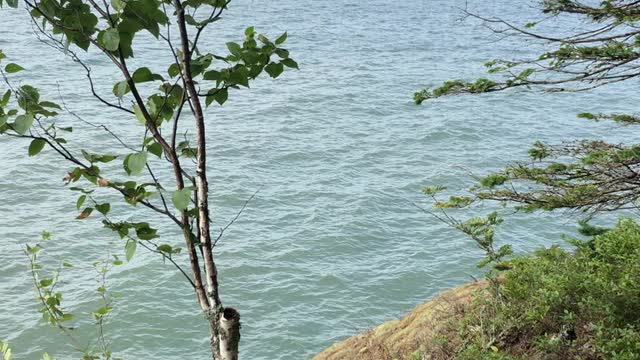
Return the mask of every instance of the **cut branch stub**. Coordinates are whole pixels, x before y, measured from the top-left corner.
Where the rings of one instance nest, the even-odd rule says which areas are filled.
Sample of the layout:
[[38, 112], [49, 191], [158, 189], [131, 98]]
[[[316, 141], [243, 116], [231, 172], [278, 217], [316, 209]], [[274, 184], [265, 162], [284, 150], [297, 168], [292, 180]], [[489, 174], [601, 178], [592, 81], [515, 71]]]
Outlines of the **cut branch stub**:
[[234, 308], [225, 308], [221, 314], [219, 325], [219, 338], [220, 356], [221, 360], [238, 360], [238, 350], [240, 338], [240, 315]]

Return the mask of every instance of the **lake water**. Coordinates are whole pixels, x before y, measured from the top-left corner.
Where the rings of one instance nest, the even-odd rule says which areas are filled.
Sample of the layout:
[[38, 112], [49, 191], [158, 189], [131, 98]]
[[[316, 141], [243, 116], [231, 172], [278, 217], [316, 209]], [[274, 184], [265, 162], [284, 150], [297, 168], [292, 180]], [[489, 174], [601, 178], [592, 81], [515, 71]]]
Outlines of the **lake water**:
[[[415, 90], [453, 78], [471, 79], [483, 75], [482, 63], [498, 56], [522, 58], [540, 49], [536, 43], [516, 48], [514, 38], [499, 42], [487, 29], [472, 21], [460, 21], [462, 0], [384, 1], [236, 0], [225, 17], [205, 37], [202, 48], [222, 49], [226, 41], [240, 38], [247, 25], [273, 36], [289, 31], [288, 47], [302, 70], [285, 73], [278, 81], [258, 80], [250, 91], [233, 92], [225, 108], [211, 107], [208, 111], [212, 200], [216, 228], [225, 225], [255, 189], [263, 189], [222, 240], [217, 251], [223, 301], [243, 313], [242, 359], [306, 359], [333, 343], [383, 321], [394, 319], [440, 291], [482, 275], [475, 265], [481, 254], [468, 239], [420, 212], [411, 203], [425, 203], [420, 187], [437, 182], [460, 190], [471, 183], [466, 171], [481, 173], [525, 157], [528, 145], [538, 139], [553, 142], [575, 138], [602, 138], [630, 141], [631, 132], [607, 122], [593, 123], [574, 118], [579, 111], [608, 112], [637, 110], [622, 96], [630, 84], [576, 94], [546, 94], [521, 91], [444, 99], [416, 107], [410, 98]], [[62, 285], [68, 305], [77, 315], [83, 336], [91, 337], [87, 311], [97, 308], [96, 277], [89, 263], [122, 252], [123, 243], [95, 219], [75, 222], [74, 196], [60, 181], [69, 167], [48, 150], [36, 159], [26, 157], [27, 143], [0, 136], [0, 338], [12, 342], [16, 359], [37, 359], [44, 350], [66, 360], [73, 354], [62, 335], [39, 319], [21, 247], [45, 230], [54, 233], [45, 253], [50, 260], [62, 255], [78, 266], [62, 274], [67, 283]], [[114, 270], [107, 279], [110, 290], [123, 294], [106, 329], [114, 351], [128, 359], [207, 359], [207, 328], [188, 285], [172, 267], [140, 249], [133, 261]], [[69, 107], [88, 120], [106, 124], [131, 143], [142, 131], [134, 119], [105, 109], [88, 96], [84, 74], [69, 61], [36, 40], [25, 10], [0, 9], [0, 49], [28, 69], [21, 78], [40, 87], [54, 101], [62, 95]], [[573, 233], [574, 223], [545, 213], [510, 218], [501, 236], [521, 252], [560, 241], [560, 235]], [[524, 23], [537, 14], [528, 1], [469, 1], [469, 7]], [[114, 142], [101, 132], [76, 123], [71, 147], [105, 152]], [[88, 56], [101, 90], [106, 95], [119, 78], [113, 67], [96, 55]], [[159, 46], [140, 37], [142, 49], [135, 62], [164, 70], [166, 61], [155, 56]], [[124, 206], [117, 208], [121, 219], [145, 219], [149, 212]], [[169, 224], [157, 224], [167, 242], [180, 245], [180, 237]], [[66, 114], [61, 121], [74, 122]]]

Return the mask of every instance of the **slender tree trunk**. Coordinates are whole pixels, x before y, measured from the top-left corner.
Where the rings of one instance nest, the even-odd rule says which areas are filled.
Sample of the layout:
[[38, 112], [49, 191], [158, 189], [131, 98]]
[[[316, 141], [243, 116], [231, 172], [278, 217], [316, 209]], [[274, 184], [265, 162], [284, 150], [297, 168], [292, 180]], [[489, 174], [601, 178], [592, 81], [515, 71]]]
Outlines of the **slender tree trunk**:
[[219, 335], [220, 313], [217, 309], [213, 308], [205, 312], [209, 322], [210, 328], [210, 340], [211, 352], [214, 360], [218, 360], [221, 358], [219, 342]]
[[190, 44], [185, 19], [185, 11], [180, 0], [173, 0], [181, 42], [184, 84], [187, 91], [195, 120], [196, 132], [196, 157], [195, 196], [197, 200], [198, 216], [198, 230], [204, 265], [206, 284], [206, 292], [208, 307], [202, 307], [207, 317], [210, 325], [211, 341], [211, 351], [214, 360], [238, 360], [238, 349], [240, 337], [240, 314], [232, 308], [223, 308], [218, 289], [217, 269], [214, 260], [212, 239], [210, 231], [210, 223], [208, 201], [209, 190], [208, 186], [206, 160], [206, 136], [204, 115], [198, 92], [194, 84], [190, 66], [191, 59]]

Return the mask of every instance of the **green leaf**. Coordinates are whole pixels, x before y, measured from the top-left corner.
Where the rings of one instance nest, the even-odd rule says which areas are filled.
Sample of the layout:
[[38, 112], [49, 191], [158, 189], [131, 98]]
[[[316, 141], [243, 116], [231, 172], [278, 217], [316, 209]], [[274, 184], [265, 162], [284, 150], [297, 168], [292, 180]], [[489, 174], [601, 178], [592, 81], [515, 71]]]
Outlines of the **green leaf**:
[[209, 24], [220, 20], [222, 18], [220, 17], [214, 17], [205, 20], [198, 23], [198, 26], [202, 28], [203, 27]]
[[160, 7], [160, 1], [152, 0], [137, 0], [135, 1], [126, 1], [126, 5], [123, 11], [124, 16], [129, 21], [124, 21], [118, 26], [119, 30], [123, 22], [129, 22], [134, 24], [128, 26], [135, 28], [133, 32], [138, 31], [143, 28], [149, 31], [154, 37], [158, 38], [160, 31], [159, 25], [167, 24], [168, 19]]
[[98, 309], [95, 313], [100, 315], [104, 315], [108, 314], [110, 310], [109, 307], [105, 306]]
[[3, 107], [7, 105], [10, 99], [12, 91], [11, 90], [7, 90], [4, 94], [2, 98], [2, 100], [0, 100], [0, 107]]
[[182, 188], [184, 189], [174, 191], [172, 195], [172, 201], [175, 207], [179, 210], [185, 210], [188, 206], [190, 202], [191, 198], [191, 189], [187, 188]]
[[168, 244], [164, 244], [159, 246], [158, 246], [157, 250], [162, 251], [160, 252], [171, 253], [173, 252], [173, 248], [169, 245]]
[[134, 255], [137, 247], [137, 241], [133, 240], [128, 240], [125, 246], [125, 256], [127, 261], [130, 261]]
[[32, 126], [34, 118], [33, 113], [25, 113], [27, 114], [17, 116], [14, 124], [14, 128], [17, 133], [24, 136], [31, 126]]
[[160, 158], [162, 157], [163, 149], [160, 143], [154, 142], [153, 144], [147, 147], [148, 152], [153, 154]]
[[86, 160], [92, 163], [98, 162], [107, 163], [112, 161], [116, 159], [118, 157], [115, 155], [105, 154], [103, 155], [90, 153], [84, 150], [80, 150]]
[[142, 152], [131, 154], [125, 158], [126, 166], [130, 175], [138, 175], [142, 172], [146, 165], [147, 161], [147, 151], [142, 151]]
[[27, 251], [30, 254], [34, 254], [40, 251], [41, 249], [40, 247], [36, 245], [37, 246], [32, 247], [28, 245], [26, 245]]
[[102, 31], [98, 34], [98, 40], [99, 44], [103, 46], [106, 50], [113, 51], [117, 51], [119, 47], [120, 37], [118, 30], [113, 28], [109, 28], [109, 29]]
[[114, 8], [118, 12], [123, 10], [125, 8], [126, 4], [126, 2], [121, 0], [111, 0], [111, 4]]
[[1, 127], [7, 122], [8, 118], [8, 116], [6, 115], [2, 115], [4, 116], [0, 116], [0, 127]]
[[230, 83], [242, 85], [246, 87], [250, 86], [249, 85], [249, 78], [248, 71], [246, 67], [237, 67], [239, 68], [235, 69], [230, 73], [228, 81]]
[[211, 80], [220, 81], [223, 79], [222, 74], [221, 72], [215, 70], [212, 70], [205, 72], [203, 76], [204, 80]]
[[47, 101], [43, 101], [38, 104], [43, 107], [55, 108], [61, 110], [63, 109], [57, 104], [52, 102]]
[[299, 67], [296, 61], [292, 60], [294, 59], [286, 58], [288, 59], [283, 59], [279, 62], [286, 66], [290, 68], [299, 69]]
[[273, 63], [273, 62], [268, 64], [265, 68], [265, 70], [272, 78], [276, 78], [283, 72], [284, 68], [283, 64], [281, 63]]
[[158, 237], [157, 232], [157, 230], [152, 228], [147, 225], [149, 224], [144, 223], [144, 226], [141, 226], [136, 229], [136, 236], [142, 240], [151, 240]]
[[13, 63], [10, 63], [5, 66], [5, 71], [8, 73], [15, 73], [24, 70], [24, 68], [17, 64]]
[[143, 125], [147, 124], [146, 123], [146, 119], [141, 109], [138, 105], [139, 104], [134, 104], [133, 109], [137, 120]]
[[111, 205], [108, 203], [104, 203], [102, 204], [96, 205], [96, 210], [98, 210], [101, 214], [106, 215], [107, 215], [111, 208]]
[[17, 8], [18, 6], [18, 0], [6, 0], [7, 5], [13, 8]]
[[81, 208], [85, 201], [87, 196], [83, 194], [77, 199], [76, 206], [77, 210], [79, 210]]
[[193, 17], [193, 16], [187, 14], [187, 15], [184, 16], [186, 23], [193, 26], [198, 26], [199, 24]]
[[241, 56], [242, 52], [242, 47], [238, 44], [234, 42], [227, 42], [226, 45], [232, 55], [239, 57]]
[[213, 56], [210, 54], [206, 54], [193, 59], [190, 65], [192, 76], [196, 76], [200, 74], [200, 73], [208, 68], [211, 64], [213, 60]]
[[259, 34], [258, 37], [259, 40], [263, 43], [267, 45], [270, 45], [271, 43], [269, 39], [265, 36], [263, 34]]
[[125, 79], [125, 81], [122, 81], [115, 84], [112, 91], [114, 95], [118, 97], [119, 98], [121, 98], [126, 94], [130, 92], [130, 88], [128, 83]]
[[178, 64], [174, 63], [169, 66], [168, 71], [169, 76], [172, 78], [180, 74], [180, 67]]
[[285, 42], [288, 36], [286, 31], [279, 37], [275, 40], [275, 44], [278, 45], [279, 45]]
[[222, 105], [227, 101], [228, 97], [228, 92], [227, 88], [222, 88], [220, 89], [211, 89], [205, 100], [206, 106], [208, 106], [215, 101]]
[[30, 105], [38, 104], [40, 96], [37, 89], [29, 85], [24, 85], [19, 88], [18, 95], [18, 103], [21, 108], [27, 110]]
[[50, 279], [46, 279], [40, 280], [39, 285], [41, 287], [46, 287], [50, 286], [53, 282], [53, 279], [49, 278]]
[[163, 77], [157, 74], [152, 73], [151, 70], [146, 67], [142, 67], [138, 69], [133, 73], [132, 78], [135, 83], [142, 83], [157, 80], [164, 80]]
[[31, 143], [28, 149], [28, 155], [30, 156], [34, 156], [41, 152], [44, 147], [46, 143], [47, 142], [43, 139], [37, 138], [39, 139], [34, 139]]
[[289, 51], [284, 49], [276, 49], [275, 52], [280, 58], [289, 58]]
[[222, 105], [227, 101], [228, 97], [228, 89], [226, 88], [222, 88], [216, 93], [215, 97], [215, 101]]

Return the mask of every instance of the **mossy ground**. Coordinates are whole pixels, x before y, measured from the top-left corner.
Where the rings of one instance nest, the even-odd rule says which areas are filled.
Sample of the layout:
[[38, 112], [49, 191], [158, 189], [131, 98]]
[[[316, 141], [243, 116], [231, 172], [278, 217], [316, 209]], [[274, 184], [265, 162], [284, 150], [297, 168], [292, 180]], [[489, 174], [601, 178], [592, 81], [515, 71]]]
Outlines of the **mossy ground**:
[[401, 319], [387, 322], [365, 332], [332, 346], [316, 356], [313, 360], [364, 359], [402, 359], [411, 356], [418, 349], [422, 348], [433, 341], [438, 342], [438, 337], [443, 336], [451, 330], [451, 324], [464, 317], [464, 315], [473, 305], [474, 294], [480, 294], [487, 285], [487, 281], [477, 281], [447, 291], [417, 307]]

